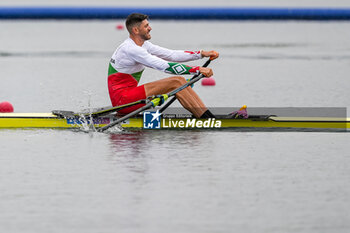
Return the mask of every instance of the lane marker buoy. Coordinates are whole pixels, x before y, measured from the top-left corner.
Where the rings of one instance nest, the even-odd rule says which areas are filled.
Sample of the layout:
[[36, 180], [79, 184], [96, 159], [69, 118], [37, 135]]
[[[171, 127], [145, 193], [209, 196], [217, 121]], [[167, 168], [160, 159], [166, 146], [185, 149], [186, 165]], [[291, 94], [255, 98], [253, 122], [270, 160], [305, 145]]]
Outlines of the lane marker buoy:
[[215, 86], [216, 84], [216, 82], [214, 78], [212, 77], [208, 77], [210, 78], [204, 78], [201, 80], [201, 84], [204, 86]]
[[1, 102], [0, 105], [0, 112], [3, 113], [9, 113], [14, 111], [13, 105], [10, 102], [4, 101], [5, 102]]

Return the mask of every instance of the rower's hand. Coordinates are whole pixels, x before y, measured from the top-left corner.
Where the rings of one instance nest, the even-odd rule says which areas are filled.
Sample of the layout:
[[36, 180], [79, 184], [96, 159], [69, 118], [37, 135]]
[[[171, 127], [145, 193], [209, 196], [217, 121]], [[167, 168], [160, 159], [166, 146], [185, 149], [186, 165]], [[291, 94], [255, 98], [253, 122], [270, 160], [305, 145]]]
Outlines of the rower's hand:
[[218, 52], [213, 50], [209, 51], [206, 51], [202, 50], [201, 53], [202, 57], [210, 57], [210, 60], [213, 60], [219, 57], [219, 53]]
[[203, 67], [199, 67], [199, 72], [204, 75], [204, 76], [209, 77], [213, 76], [213, 72], [211, 68]]

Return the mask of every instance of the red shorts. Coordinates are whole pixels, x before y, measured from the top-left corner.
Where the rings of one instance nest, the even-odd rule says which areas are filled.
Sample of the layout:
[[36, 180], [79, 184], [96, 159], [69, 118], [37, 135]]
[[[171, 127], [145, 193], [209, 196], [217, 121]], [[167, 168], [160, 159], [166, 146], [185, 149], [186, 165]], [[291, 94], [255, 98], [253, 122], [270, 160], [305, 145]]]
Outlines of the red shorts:
[[[137, 86], [138, 82], [130, 74], [120, 73], [116, 73], [108, 76], [108, 85], [110, 98], [113, 106], [117, 106], [126, 104], [137, 101], [142, 99], [146, 99], [145, 88], [144, 90], [144, 85]], [[143, 104], [138, 104], [118, 111], [118, 113], [124, 115], [129, 113], [145, 105]]]

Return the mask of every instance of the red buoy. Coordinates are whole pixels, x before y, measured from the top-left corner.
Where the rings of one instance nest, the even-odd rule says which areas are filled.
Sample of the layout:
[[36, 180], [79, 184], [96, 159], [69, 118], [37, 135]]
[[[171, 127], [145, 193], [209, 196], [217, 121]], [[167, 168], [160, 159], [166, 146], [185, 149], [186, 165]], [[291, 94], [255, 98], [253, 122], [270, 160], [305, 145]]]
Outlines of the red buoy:
[[117, 30], [123, 30], [124, 29], [124, 25], [122, 24], [117, 24], [116, 27]]
[[6, 101], [5, 102], [1, 102], [0, 105], [0, 112], [2, 113], [6, 113], [13, 112], [14, 110], [13, 105], [10, 103]]
[[215, 79], [212, 77], [208, 77], [210, 78], [202, 78], [201, 84], [204, 86], [215, 86], [216, 84]]

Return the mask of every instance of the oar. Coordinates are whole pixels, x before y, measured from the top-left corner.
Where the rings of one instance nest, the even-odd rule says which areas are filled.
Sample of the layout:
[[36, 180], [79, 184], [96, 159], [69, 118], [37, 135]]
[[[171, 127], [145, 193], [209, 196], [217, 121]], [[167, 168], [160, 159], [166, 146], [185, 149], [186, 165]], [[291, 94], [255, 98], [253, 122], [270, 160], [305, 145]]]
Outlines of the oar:
[[160, 105], [170, 97], [175, 95], [175, 94], [193, 84], [205, 76], [201, 74], [196, 77], [192, 79], [188, 82], [182, 86], [172, 91], [167, 94], [159, 95], [155, 96], [155, 98], [149, 102], [144, 106], [132, 112], [105, 126], [98, 129], [97, 131], [99, 132], [103, 132], [108, 129], [120, 123], [125, 120], [134, 116], [152, 107], [156, 107], [156, 106]]
[[[166, 109], [177, 99], [175, 95], [174, 97], [167, 102], [159, 111], [161, 113], [165, 111], [165, 109]], [[209, 58], [202, 67], [206, 67], [210, 64], [211, 60]], [[199, 74], [197, 74], [193, 76], [190, 80], [191, 80], [199, 76]]]

